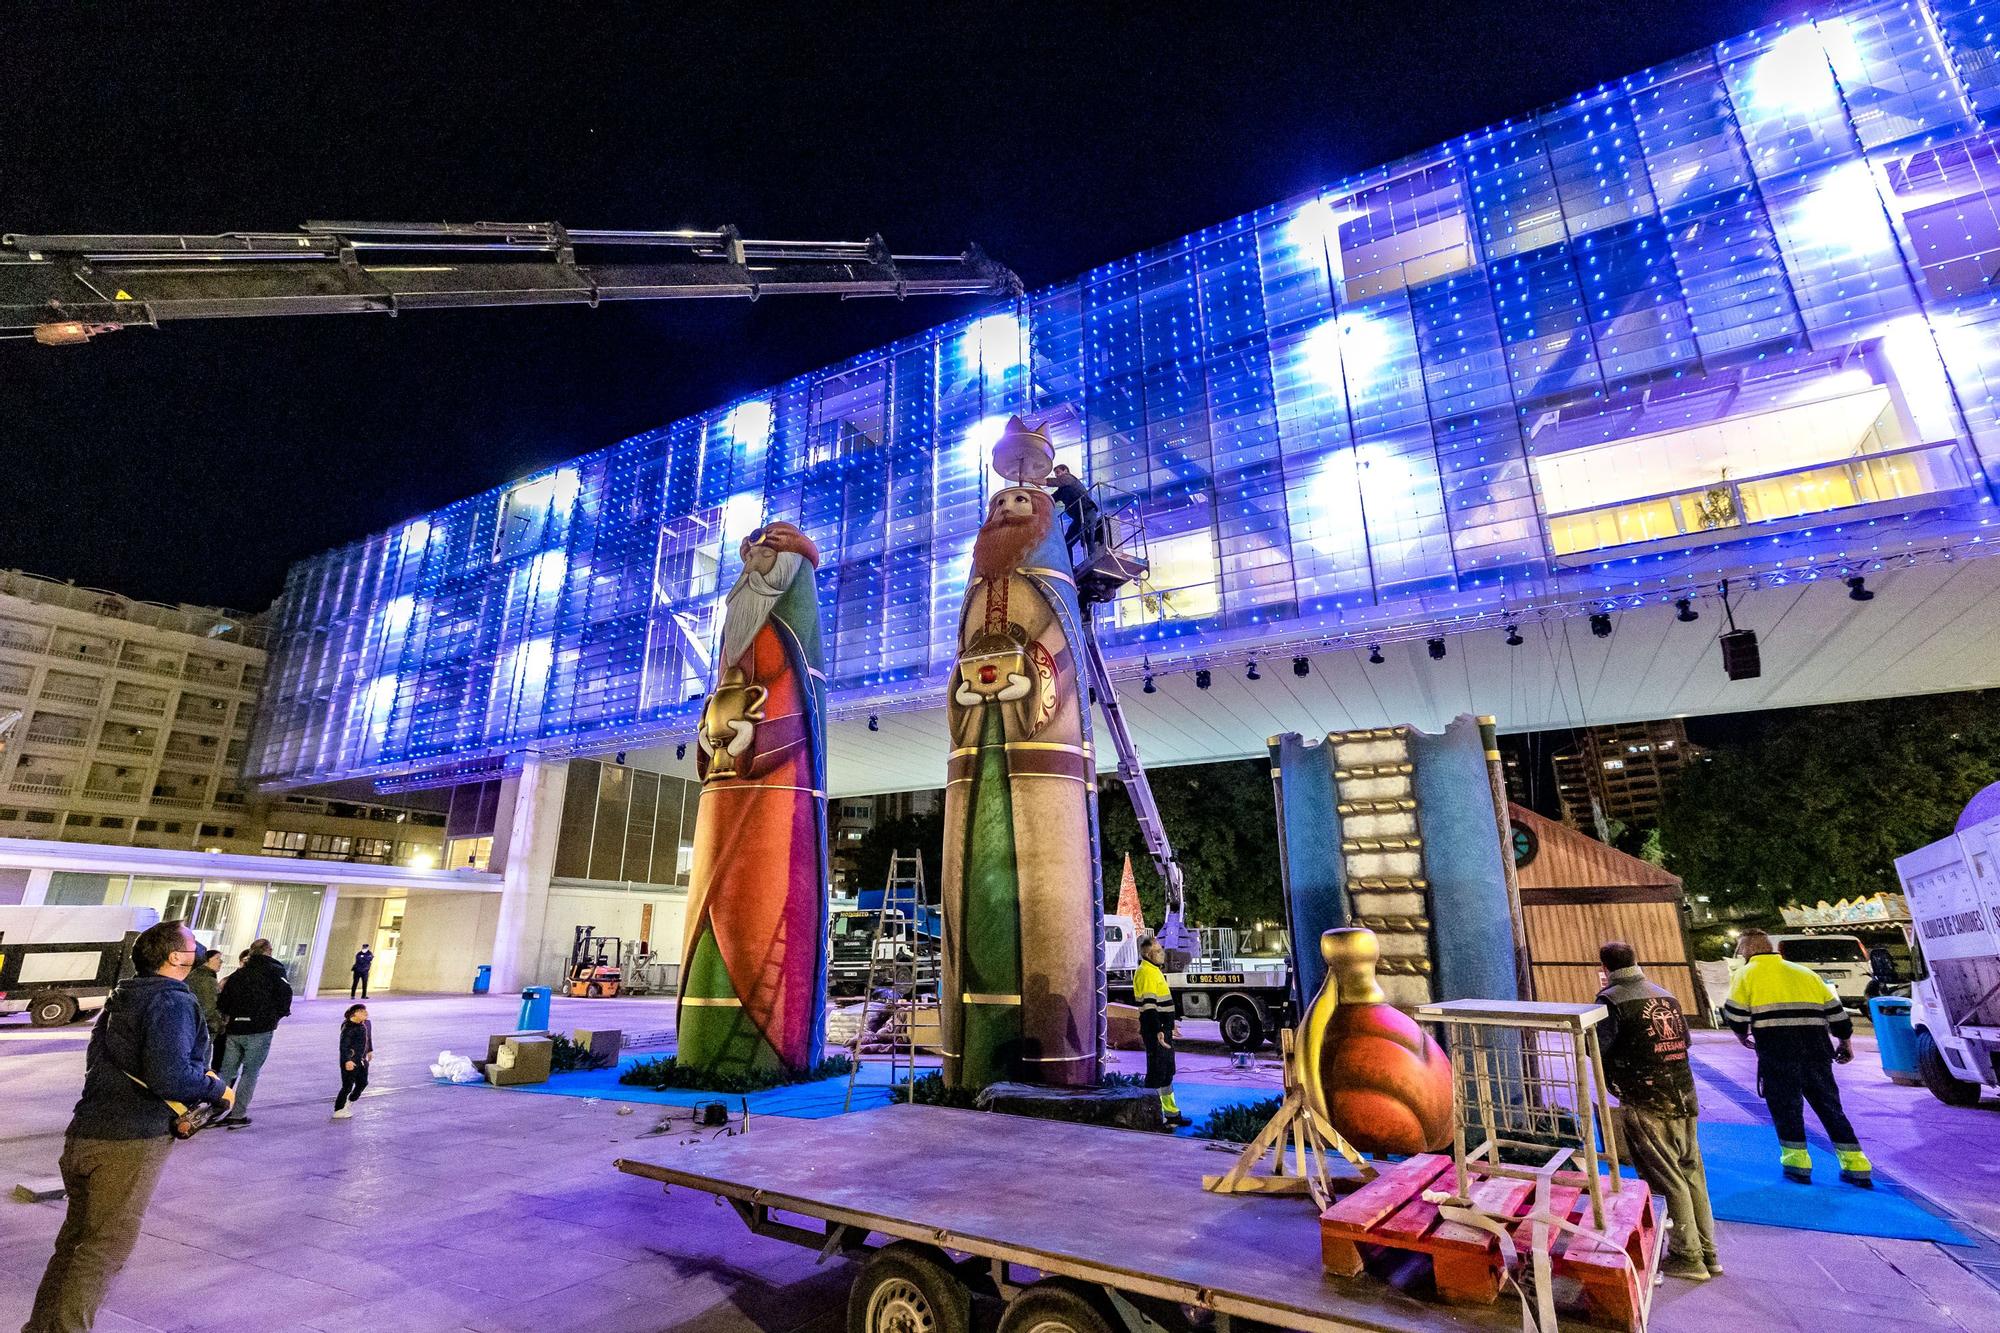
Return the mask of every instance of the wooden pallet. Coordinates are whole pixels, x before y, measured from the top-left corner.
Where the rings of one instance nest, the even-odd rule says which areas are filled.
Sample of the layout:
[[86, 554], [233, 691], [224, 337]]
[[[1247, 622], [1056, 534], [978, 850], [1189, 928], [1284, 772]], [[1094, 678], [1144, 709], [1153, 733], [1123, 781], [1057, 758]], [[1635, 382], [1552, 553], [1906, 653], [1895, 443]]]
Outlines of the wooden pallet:
[[[1449, 1303], [1492, 1304], [1498, 1297], [1504, 1264], [1497, 1238], [1489, 1232], [1440, 1217], [1438, 1205], [1423, 1200], [1425, 1191], [1451, 1192], [1456, 1184], [1450, 1156], [1426, 1154], [1406, 1159], [1323, 1212], [1321, 1219], [1322, 1260], [1328, 1271], [1347, 1277], [1362, 1273], [1365, 1251], [1397, 1250], [1429, 1256], [1437, 1293]], [[1575, 1279], [1581, 1286], [1586, 1317], [1592, 1322], [1637, 1333], [1643, 1326], [1657, 1246], [1658, 1223], [1645, 1183], [1628, 1179], [1614, 1195], [1606, 1178], [1607, 1224], [1601, 1232], [1590, 1226], [1590, 1201], [1581, 1174], [1560, 1171], [1551, 1178], [1550, 1213], [1580, 1230], [1555, 1232], [1550, 1244], [1553, 1275]], [[1532, 1250], [1534, 1182], [1516, 1177], [1473, 1177], [1468, 1195], [1478, 1210], [1497, 1218], [1518, 1218], [1511, 1235], [1523, 1263]]]

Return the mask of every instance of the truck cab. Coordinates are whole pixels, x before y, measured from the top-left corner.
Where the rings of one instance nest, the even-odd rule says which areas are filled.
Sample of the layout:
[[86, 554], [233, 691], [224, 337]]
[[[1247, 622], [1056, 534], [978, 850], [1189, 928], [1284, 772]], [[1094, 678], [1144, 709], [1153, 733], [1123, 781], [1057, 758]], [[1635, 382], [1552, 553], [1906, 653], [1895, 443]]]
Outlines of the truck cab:
[[[1911, 915], [1913, 977], [1910, 1015], [1916, 1038], [1918, 1071], [1924, 1085], [1944, 1103], [1961, 1106], [1975, 1105], [1984, 1092], [2000, 1092], [2000, 814], [1971, 823], [1963, 816], [1955, 833], [1895, 860]], [[1966, 813], [1973, 817], [1982, 800], [1977, 797]]]
[[[1287, 932], [1277, 928], [1256, 928], [1244, 933], [1233, 927], [1202, 927], [1196, 933], [1200, 948], [1185, 966], [1164, 972], [1166, 983], [1174, 999], [1177, 1018], [1215, 1020], [1224, 1044], [1232, 1051], [1254, 1051], [1292, 1021]], [[1137, 965], [1136, 941], [1122, 946], [1113, 937], [1130, 938], [1136, 930], [1124, 916], [1107, 916], [1104, 920], [1107, 975], [1115, 999], [1132, 1001], [1132, 977]]]

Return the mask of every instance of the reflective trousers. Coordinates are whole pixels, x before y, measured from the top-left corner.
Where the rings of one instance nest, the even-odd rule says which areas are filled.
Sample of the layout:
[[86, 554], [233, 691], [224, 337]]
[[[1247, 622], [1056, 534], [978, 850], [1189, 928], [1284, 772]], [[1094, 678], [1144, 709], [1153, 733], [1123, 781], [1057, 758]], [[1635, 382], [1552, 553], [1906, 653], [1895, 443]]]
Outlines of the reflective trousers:
[[1812, 1059], [1760, 1059], [1758, 1073], [1759, 1091], [1768, 1106], [1781, 1148], [1807, 1148], [1803, 1105], [1810, 1105], [1837, 1150], [1855, 1151], [1860, 1148], [1853, 1128], [1844, 1111], [1830, 1060]]

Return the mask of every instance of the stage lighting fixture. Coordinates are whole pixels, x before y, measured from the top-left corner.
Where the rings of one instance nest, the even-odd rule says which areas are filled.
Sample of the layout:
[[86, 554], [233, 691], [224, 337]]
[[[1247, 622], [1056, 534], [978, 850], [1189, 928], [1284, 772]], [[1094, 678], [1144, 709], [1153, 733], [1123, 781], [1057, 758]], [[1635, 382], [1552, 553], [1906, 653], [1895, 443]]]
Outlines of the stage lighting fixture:
[[1436, 661], [1443, 660], [1447, 654], [1445, 642], [1442, 638], [1435, 637], [1427, 640], [1427, 651], [1430, 659]]
[[684, 760], [686, 757], [687, 744], [683, 742], [676, 745], [676, 756], [677, 760]]
[[1205, 667], [1195, 671], [1195, 683], [1197, 688], [1204, 691], [1210, 688], [1212, 681], [1211, 671]]
[[1693, 609], [1690, 598], [1683, 597], [1675, 600], [1676, 612], [1676, 619], [1681, 623], [1693, 623], [1699, 619], [1699, 613]]
[[1368, 662], [1374, 665], [1381, 665], [1384, 661], [1379, 645], [1371, 645]]
[[879, 716], [870, 714], [867, 725], [870, 732], [879, 732], [880, 728], [879, 720]]
[[1142, 693], [1150, 695], [1156, 693], [1157, 689], [1154, 676], [1149, 673], [1144, 678], [1142, 689]]
[[1292, 671], [1295, 677], [1304, 678], [1310, 674], [1311, 667], [1308, 659], [1303, 656], [1295, 656], [1292, 662]]
[[1602, 612], [1590, 614], [1589, 624], [1590, 631], [1594, 637], [1601, 639], [1610, 638], [1613, 632], [1613, 624], [1609, 615]]
[[1752, 630], [1739, 629], [1734, 625], [1733, 610], [1728, 599], [1728, 581], [1724, 580], [1720, 586], [1720, 593], [1729, 627], [1728, 631], [1718, 636], [1726, 675], [1732, 681], [1758, 678], [1761, 674], [1761, 657], [1756, 633]]
[[1506, 629], [1505, 643], [1511, 647], [1521, 646], [1524, 642], [1517, 625], [1509, 624]]
[[1854, 576], [1845, 580], [1850, 600], [1857, 602], [1864, 602], [1872, 600], [1876, 594], [1871, 590], [1867, 589], [1864, 576]]
[[1261, 677], [1256, 661], [1253, 659], [1248, 662], [1246, 673], [1246, 680], [1253, 681], [1259, 681]]

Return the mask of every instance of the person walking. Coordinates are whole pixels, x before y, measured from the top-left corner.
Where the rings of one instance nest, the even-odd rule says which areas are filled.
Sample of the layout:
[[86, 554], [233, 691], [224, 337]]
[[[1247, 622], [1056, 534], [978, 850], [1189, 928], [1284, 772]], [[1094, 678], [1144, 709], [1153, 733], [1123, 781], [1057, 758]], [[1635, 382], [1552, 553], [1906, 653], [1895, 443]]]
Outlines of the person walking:
[[1852, 1060], [1852, 1021], [1840, 999], [1816, 973], [1780, 957], [1766, 932], [1752, 929], [1739, 937], [1738, 952], [1743, 959], [1722, 1014], [1740, 1042], [1756, 1051], [1758, 1086], [1771, 1115], [1780, 1146], [1780, 1165], [1786, 1177], [1809, 1184], [1812, 1178], [1802, 1103], [1810, 1105], [1833, 1143], [1843, 1180], [1864, 1187], [1872, 1186], [1872, 1165], [1860, 1146], [1843, 1106], [1831, 1066]]
[[1647, 980], [1629, 943], [1610, 940], [1599, 951], [1607, 982], [1596, 998], [1609, 1015], [1598, 1028], [1606, 1081], [1618, 1098], [1616, 1128], [1627, 1155], [1642, 1179], [1666, 1202], [1672, 1224], [1665, 1274], [1699, 1282], [1721, 1274], [1702, 1154], [1697, 1136], [1697, 1092], [1689, 1060], [1689, 1031], [1683, 1010], [1671, 993]]
[[222, 956], [216, 949], [198, 950], [199, 956], [185, 983], [196, 999], [209, 1034], [212, 1049], [211, 1064], [218, 1067], [221, 1063], [223, 1036], [227, 1021], [219, 1007], [219, 973]]
[[365, 1001], [368, 997], [368, 983], [374, 957], [372, 948], [366, 942], [356, 954], [352, 963], [351, 974], [350, 1000], [354, 999], [357, 988], [361, 999]]
[[1147, 934], [1138, 940], [1141, 959], [1134, 976], [1134, 999], [1139, 1012], [1140, 1035], [1146, 1058], [1145, 1087], [1157, 1090], [1166, 1125], [1176, 1128], [1188, 1126], [1193, 1122], [1180, 1112], [1172, 1085], [1176, 1074], [1176, 1057], [1173, 1045], [1175, 1006], [1162, 969], [1168, 955], [1156, 937]]
[[291, 1013], [292, 991], [282, 965], [273, 956], [269, 939], [257, 939], [249, 949], [246, 962], [220, 987], [219, 1008], [229, 1018], [223, 1058], [218, 1070], [222, 1078], [237, 1088], [232, 1113], [220, 1123], [232, 1130], [250, 1125], [249, 1111], [261, 1067], [267, 1058], [275, 1027]]
[[129, 1258], [172, 1144], [173, 1103], [230, 1103], [231, 1091], [208, 1067], [210, 1040], [196, 1000], [184, 982], [201, 947], [180, 920], [156, 923], [137, 937], [130, 955], [137, 975], [121, 982], [107, 999], [88, 1041], [84, 1087], [66, 1131], [59, 1162], [68, 1208], [22, 1333], [70, 1333], [91, 1328], [109, 1286]]
[[335, 1101], [332, 1119], [352, 1118], [351, 1103], [359, 1099], [367, 1086], [369, 1066], [372, 1059], [372, 1027], [365, 1004], [352, 1004], [345, 1012], [339, 1035], [339, 1054], [342, 1085]]

